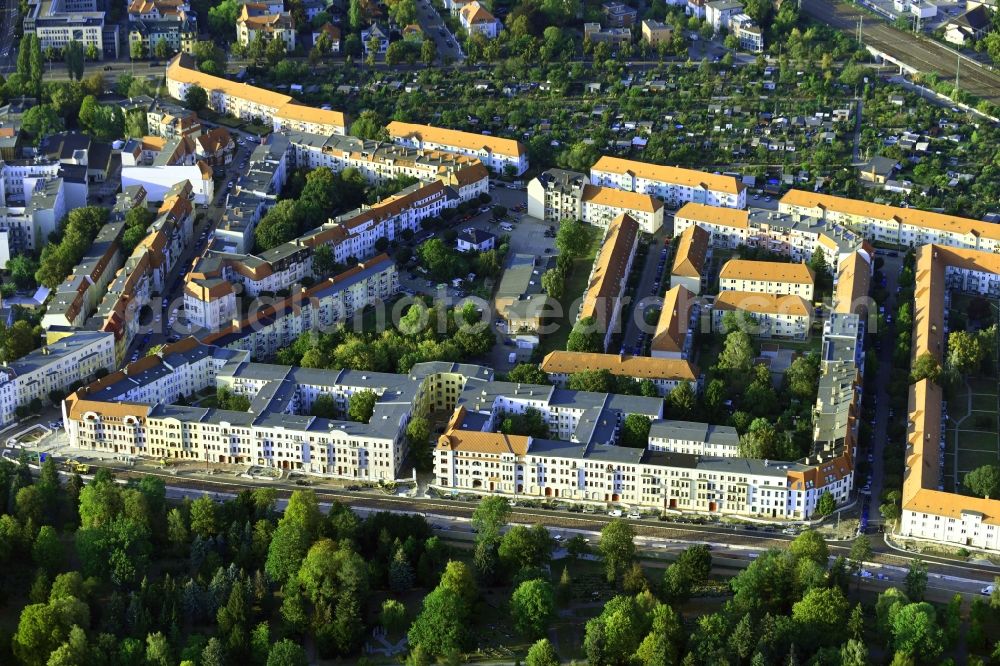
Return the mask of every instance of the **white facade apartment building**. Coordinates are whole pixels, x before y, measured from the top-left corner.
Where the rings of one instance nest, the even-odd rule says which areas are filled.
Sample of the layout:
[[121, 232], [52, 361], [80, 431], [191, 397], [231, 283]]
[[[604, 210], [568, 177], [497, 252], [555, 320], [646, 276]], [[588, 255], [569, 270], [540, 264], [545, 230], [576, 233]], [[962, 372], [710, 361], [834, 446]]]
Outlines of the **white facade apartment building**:
[[50, 393], [62, 393], [68, 390], [72, 384], [89, 380], [100, 370], [110, 372], [115, 368], [114, 341], [112, 334], [92, 331], [75, 331], [53, 343], [33, 351], [21, 358], [0, 366], [0, 426], [12, 423], [16, 418], [17, 407], [29, 405], [35, 398], [47, 403]]
[[528, 148], [518, 141], [487, 135], [396, 121], [391, 121], [386, 128], [393, 142], [417, 148], [448, 151], [476, 157], [494, 172], [501, 173], [508, 171], [521, 176], [528, 168]]
[[746, 188], [736, 177], [702, 172], [685, 168], [663, 166], [603, 155], [591, 168], [590, 176], [591, 184], [657, 196], [670, 207], [675, 209], [688, 202], [702, 203], [707, 205], [741, 209], [746, 208]]
[[[382, 255], [307, 289], [302, 289], [244, 316], [237, 310], [235, 296], [230, 293], [200, 299], [199, 289], [204, 289], [202, 280], [190, 280], [185, 295], [185, 311], [197, 313], [197, 324], [214, 333], [203, 339], [212, 344], [251, 351], [255, 359], [270, 358], [280, 349], [291, 344], [303, 333], [312, 330], [327, 331], [368, 305], [387, 300], [398, 292], [398, 274], [394, 261]], [[211, 307], [215, 300], [225, 301], [218, 309], [231, 309], [232, 313], [227, 317], [210, 318], [215, 311]]]
[[352, 136], [322, 135], [300, 132], [289, 132], [290, 158], [295, 166], [312, 169], [325, 167], [338, 174], [348, 168], [356, 168], [374, 187], [401, 176], [410, 176], [426, 183], [440, 181], [455, 188], [464, 202], [488, 192], [489, 173], [478, 158], [447, 151], [416, 149], [401, 145], [361, 139]]
[[[472, 379], [491, 382], [492, 372], [484, 368], [446, 363], [418, 364], [406, 375], [344, 370], [320, 370], [250, 363], [247, 353], [202, 344], [189, 337], [73, 393], [62, 405], [70, 446], [88, 450], [210, 462], [248, 463], [342, 478], [375, 481], [395, 480], [406, 451], [405, 429], [412, 411], [424, 408], [445, 378], [455, 378], [461, 386]], [[252, 400], [249, 413], [173, 405], [180, 396], [219, 387]], [[379, 397], [369, 424], [344, 420], [351, 395], [365, 390], [374, 392]], [[342, 417], [331, 419], [308, 415], [318, 395], [330, 395]]]
[[584, 371], [605, 370], [616, 376], [630, 377], [640, 381], [651, 381], [661, 396], [666, 397], [674, 388], [687, 381], [696, 391], [700, 383], [699, 369], [689, 361], [681, 359], [668, 359], [626, 355], [563, 351], [557, 350], [546, 355], [540, 365], [541, 370], [546, 373], [554, 385], [565, 388], [569, 379], [572, 374]]
[[779, 211], [795, 217], [811, 217], [847, 226], [871, 240], [909, 247], [934, 243], [953, 247], [993, 252], [1000, 252], [1000, 226], [982, 221], [912, 208], [897, 207], [799, 190], [791, 190], [779, 200]]
[[862, 251], [870, 262], [874, 250], [865, 243], [864, 237], [839, 223], [814, 217], [760, 209], [736, 210], [690, 203], [678, 210], [674, 217], [674, 234], [679, 235], [692, 226], [700, 227], [711, 233], [711, 247], [723, 249], [735, 249], [742, 245], [761, 248], [787, 256], [794, 262], [809, 261], [817, 247], [821, 250], [828, 265], [832, 268], [856, 252]]
[[813, 301], [815, 277], [811, 268], [804, 263], [790, 263], [731, 259], [722, 266], [719, 275], [719, 291], [734, 291], [760, 293], [778, 295], [796, 295], [809, 302]]
[[724, 317], [727, 312], [748, 313], [757, 325], [747, 330], [750, 335], [765, 338], [783, 338], [802, 340], [809, 336], [811, 321], [811, 305], [801, 297], [789, 295], [777, 296], [771, 294], [737, 291], [722, 291], [716, 297], [711, 310], [712, 329], [720, 333], [725, 330]]
[[558, 222], [564, 219], [574, 219], [606, 229], [617, 216], [625, 214], [637, 222], [643, 232], [652, 234], [661, 228], [663, 223], [663, 204], [652, 195], [635, 193], [615, 188], [591, 185], [585, 174], [559, 169], [550, 169], [530, 181], [527, 187], [528, 198], [527, 211], [529, 215], [545, 221]]

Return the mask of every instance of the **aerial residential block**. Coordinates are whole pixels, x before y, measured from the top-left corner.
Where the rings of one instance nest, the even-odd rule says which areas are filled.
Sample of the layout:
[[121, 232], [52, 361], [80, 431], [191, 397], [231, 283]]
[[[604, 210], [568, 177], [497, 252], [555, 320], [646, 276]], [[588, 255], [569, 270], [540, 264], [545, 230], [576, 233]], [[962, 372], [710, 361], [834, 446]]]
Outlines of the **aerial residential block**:
[[549, 169], [530, 181], [528, 185], [528, 214], [539, 219], [556, 222], [566, 219], [576, 219], [605, 229], [619, 215], [626, 214], [639, 224], [641, 231], [652, 234], [661, 228], [663, 223], [663, 204], [651, 195], [626, 191], [610, 187], [591, 186], [585, 174], [559, 169]]
[[580, 372], [605, 370], [616, 376], [631, 377], [639, 381], [650, 380], [661, 396], [666, 396], [681, 383], [687, 382], [697, 387], [700, 379], [698, 367], [686, 360], [599, 353], [560, 351], [556, 350], [546, 355], [539, 367], [547, 374], [554, 385], [565, 387], [571, 374]]
[[710, 233], [698, 226], [691, 226], [682, 232], [678, 242], [670, 277], [670, 287], [683, 286], [696, 295], [700, 293], [704, 277], [705, 265], [711, 251]]
[[523, 174], [528, 168], [528, 154], [526, 146], [515, 140], [456, 130], [446, 129], [431, 126], [391, 121], [386, 128], [392, 141], [415, 148], [450, 151], [477, 157], [484, 164], [497, 173], [509, 172], [515, 175]]
[[813, 300], [815, 276], [811, 268], [804, 263], [792, 263], [730, 259], [722, 267], [719, 273], [719, 291], [736, 291], [782, 295], [797, 295], [810, 302]]
[[606, 352], [613, 336], [624, 329], [621, 322], [622, 300], [638, 245], [638, 224], [627, 215], [620, 215], [608, 227], [599, 252], [594, 262], [579, 314], [579, 319], [590, 318], [603, 334], [603, 347]]
[[685, 203], [692, 202], [724, 207], [741, 209], [746, 207], [746, 188], [737, 177], [706, 173], [696, 170], [658, 165], [615, 157], [603, 156], [591, 167], [590, 178], [593, 185], [606, 186], [633, 192], [657, 196], [672, 208], [677, 208]]
[[785, 338], [800, 340], [808, 338], [811, 319], [811, 305], [800, 296], [788, 295], [775, 295], [767, 293], [736, 291], [722, 291], [715, 297], [711, 313], [713, 331], [725, 331], [725, 314], [729, 312], [746, 313], [753, 319], [756, 325], [746, 331], [751, 335], [764, 338]]

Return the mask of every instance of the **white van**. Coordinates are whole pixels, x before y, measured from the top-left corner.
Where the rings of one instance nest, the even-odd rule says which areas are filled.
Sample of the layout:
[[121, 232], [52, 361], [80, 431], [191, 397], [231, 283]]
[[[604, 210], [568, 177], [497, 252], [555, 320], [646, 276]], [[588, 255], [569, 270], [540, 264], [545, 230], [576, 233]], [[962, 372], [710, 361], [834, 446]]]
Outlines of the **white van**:
[[500, 226], [503, 231], [509, 232], [513, 231], [513, 226], [508, 223], [505, 223], [500, 225]]
[[614, 518], [618, 518], [622, 517], [623, 513], [620, 509], [616, 509], [609, 511], [608, 515]]

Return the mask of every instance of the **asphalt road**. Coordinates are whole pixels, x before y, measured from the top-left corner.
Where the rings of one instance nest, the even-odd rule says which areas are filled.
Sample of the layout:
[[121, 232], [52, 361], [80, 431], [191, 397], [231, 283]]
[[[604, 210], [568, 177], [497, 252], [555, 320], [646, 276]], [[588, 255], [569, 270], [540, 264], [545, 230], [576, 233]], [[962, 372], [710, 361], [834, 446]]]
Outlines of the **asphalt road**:
[[1000, 75], [967, 58], [960, 58], [956, 53], [936, 42], [920, 36], [898, 30], [849, 4], [838, 0], [801, 0], [801, 9], [814, 19], [852, 35], [857, 34], [859, 19], [864, 18], [860, 34], [863, 42], [924, 73], [936, 73], [940, 79], [953, 82], [959, 72], [959, 88], [1000, 105]]
[[437, 48], [439, 62], [443, 62], [447, 58], [459, 63], [465, 59], [456, 37], [449, 31], [442, 18], [429, 0], [420, 0], [416, 3], [418, 22], [426, 37], [430, 37], [434, 42]]

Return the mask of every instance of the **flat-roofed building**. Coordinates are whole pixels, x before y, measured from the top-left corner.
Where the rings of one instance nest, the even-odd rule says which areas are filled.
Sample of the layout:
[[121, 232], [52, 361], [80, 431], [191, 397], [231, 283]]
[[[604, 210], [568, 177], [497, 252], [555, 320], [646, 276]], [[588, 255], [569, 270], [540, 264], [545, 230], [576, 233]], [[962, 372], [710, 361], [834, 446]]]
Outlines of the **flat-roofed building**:
[[542, 289], [541, 276], [547, 268], [549, 262], [548, 258], [529, 254], [512, 254], [508, 259], [494, 298], [494, 307], [498, 315], [504, 322], [507, 333], [514, 335], [522, 334], [537, 335], [546, 317], [551, 315], [549, 298]]
[[386, 128], [392, 141], [419, 149], [442, 150], [455, 152], [476, 157], [489, 168], [498, 173], [510, 172], [514, 175], [522, 175], [528, 168], [528, 152], [526, 146], [516, 140], [475, 133], [397, 121], [391, 121]]
[[722, 266], [719, 275], [719, 291], [735, 291], [761, 293], [776, 295], [786, 294], [799, 296], [811, 303], [813, 299], [815, 276], [811, 268], [805, 263], [796, 263], [731, 259]]
[[589, 318], [603, 335], [603, 348], [606, 352], [612, 337], [621, 332], [621, 321], [622, 301], [637, 248], [639, 226], [630, 216], [621, 214], [608, 227], [600, 250], [595, 260], [580, 309], [579, 319]]
[[641, 32], [643, 40], [652, 45], [657, 46], [661, 44], [669, 44], [673, 36], [673, 27], [660, 21], [653, 19], [644, 19], [641, 25]]
[[670, 276], [670, 287], [683, 286], [695, 295], [700, 294], [704, 277], [705, 264], [711, 253], [711, 234], [700, 226], [690, 226], [680, 236]]
[[742, 209], [746, 207], [746, 187], [734, 176], [712, 174], [690, 169], [658, 165], [615, 157], [603, 156], [591, 167], [590, 178], [593, 185], [607, 186], [632, 192], [657, 196], [670, 207], [675, 209], [688, 202], [703, 203], [708, 205]]
[[746, 332], [753, 336], [765, 338], [785, 338], [797, 340], [805, 339], [809, 336], [811, 321], [811, 311], [810, 304], [800, 296], [738, 291], [722, 291], [717, 295], [712, 306], [711, 316], [713, 330], [721, 332], [725, 330], [725, 316], [727, 312], [744, 313], [752, 318], [754, 325], [745, 327]]
[[565, 387], [571, 375], [579, 372], [590, 371], [606, 371], [616, 376], [633, 378], [640, 382], [647, 380], [653, 383], [660, 395], [665, 397], [681, 383], [687, 382], [697, 389], [700, 379], [698, 367], [686, 360], [587, 352], [553, 351], [545, 356], [540, 367], [555, 385]]

